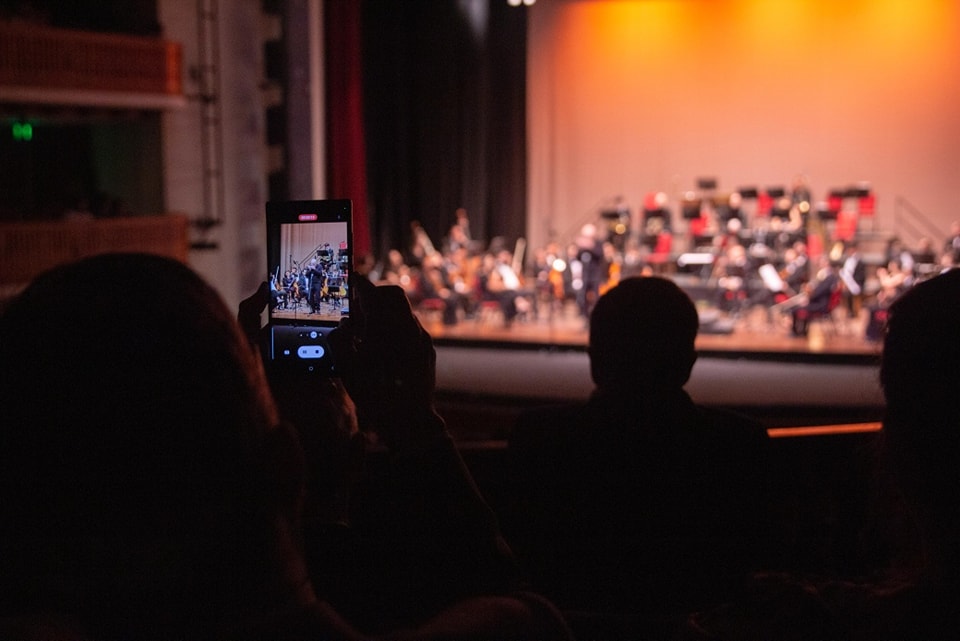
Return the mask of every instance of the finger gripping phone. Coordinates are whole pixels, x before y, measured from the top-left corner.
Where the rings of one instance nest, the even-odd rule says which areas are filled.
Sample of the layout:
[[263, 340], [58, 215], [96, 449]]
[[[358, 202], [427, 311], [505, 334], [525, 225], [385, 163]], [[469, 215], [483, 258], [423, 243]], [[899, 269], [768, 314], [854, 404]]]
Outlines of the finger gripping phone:
[[336, 367], [328, 339], [329, 334], [350, 312], [352, 298], [350, 293], [349, 276], [352, 270], [352, 202], [345, 199], [329, 200], [271, 201], [266, 204], [268, 276], [270, 284], [268, 358], [272, 366], [316, 375], [335, 375]]

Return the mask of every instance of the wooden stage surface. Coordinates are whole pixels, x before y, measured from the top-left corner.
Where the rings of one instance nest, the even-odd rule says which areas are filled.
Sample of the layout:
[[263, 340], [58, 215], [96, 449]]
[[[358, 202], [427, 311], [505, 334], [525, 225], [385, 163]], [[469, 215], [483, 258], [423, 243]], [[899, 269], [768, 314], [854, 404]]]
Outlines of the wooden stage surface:
[[[825, 355], [865, 358], [879, 356], [881, 343], [865, 340], [866, 311], [853, 320], [837, 309], [833, 321], [819, 321], [812, 323], [807, 337], [795, 337], [790, 333], [790, 314], [775, 314], [769, 319], [765, 309], [757, 307], [738, 317], [717, 316], [711, 309], [702, 313], [703, 325], [697, 340], [697, 349], [702, 352], [726, 352], [804, 356]], [[438, 312], [418, 313], [422, 323], [438, 344], [495, 345], [502, 347], [543, 346], [577, 349], [584, 349], [588, 341], [588, 330], [584, 320], [569, 306], [550, 315], [542, 313], [535, 319], [517, 321], [507, 328], [498, 312], [460, 321], [457, 325], [447, 326], [442, 323]], [[733, 330], [728, 333], [712, 333], [710, 328], [722, 324]], [[717, 317], [718, 323], [711, 323]]]

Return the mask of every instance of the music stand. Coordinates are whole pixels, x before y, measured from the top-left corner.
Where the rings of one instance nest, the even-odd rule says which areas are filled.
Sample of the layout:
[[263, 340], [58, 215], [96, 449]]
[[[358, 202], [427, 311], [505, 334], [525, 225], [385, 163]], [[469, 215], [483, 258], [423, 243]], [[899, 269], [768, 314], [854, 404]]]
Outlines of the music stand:
[[780, 200], [782, 200], [782, 195], [780, 198], [776, 199], [772, 206], [769, 216], [784, 219], [789, 219], [790, 208], [781, 206]]
[[863, 185], [856, 185], [848, 188], [846, 193], [847, 197], [852, 198], [862, 198], [866, 197], [870, 195], [870, 190], [869, 186]]
[[662, 225], [666, 227], [669, 219], [668, 212], [665, 208], [659, 207], [655, 208], [645, 208], [643, 211], [643, 217], [644, 227], [647, 227], [647, 222], [653, 219], [660, 219]]
[[668, 212], [665, 208], [659, 207], [653, 208], [644, 208], [643, 212], [642, 229], [641, 228], [643, 243], [652, 249], [655, 245], [660, 234], [665, 231], [670, 231], [670, 222]]
[[626, 238], [630, 231], [630, 212], [628, 208], [624, 207], [619, 207], [621, 208], [601, 210], [600, 214], [600, 218], [605, 221], [607, 228], [607, 239], [612, 242], [616, 250], [622, 252], [625, 248]]
[[836, 220], [840, 210], [835, 210], [826, 202], [818, 202], [816, 206], [816, 211], [820, 220]]
[[697, 198], [695, 199], [684, 199], [681, 204], [682, 217], [687, 220], [697, 219], [701, 217], [702, 199]]

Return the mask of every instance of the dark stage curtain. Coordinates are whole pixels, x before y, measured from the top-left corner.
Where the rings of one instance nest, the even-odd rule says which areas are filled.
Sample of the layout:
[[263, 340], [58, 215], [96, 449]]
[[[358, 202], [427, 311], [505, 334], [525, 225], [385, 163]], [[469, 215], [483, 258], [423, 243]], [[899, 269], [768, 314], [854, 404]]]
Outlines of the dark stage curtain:
[[503, 0], [362, 0], [364, 105], [367, 159], [369, 212], [375, 253], [381, 258], [389, 248], [409, 248], [411, 221], [420, 221], [438, 248], [454, 220], [457, 207], [467, 208], [474, 238], [484, 242], [501, 235], [510, 247], [526, 230], [526, 147], [525, 143], [526, 9], [509, 7]]
[[324, 7], [324, 22], [326, 102], [327, 171], [328, 193], [331, 198], [350, 198], [354, 205], [354, 256], [363, 256], [371, 252], [370, 233], [367, 209], [367, 184], [363, 118], [360, 5], [356, 2], [341, 0], [326, 0]]

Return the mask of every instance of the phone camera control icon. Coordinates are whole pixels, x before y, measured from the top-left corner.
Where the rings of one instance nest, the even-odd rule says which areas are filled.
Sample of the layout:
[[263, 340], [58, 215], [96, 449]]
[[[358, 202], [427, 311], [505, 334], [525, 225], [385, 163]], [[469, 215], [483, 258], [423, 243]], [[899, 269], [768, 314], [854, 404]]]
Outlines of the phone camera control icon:
[[325, 351], [323, 347], [319, 345], [304, 345], [299, 347], [297, 353], [299, 358], [304, 359], [318, 359], [324, 357]]

